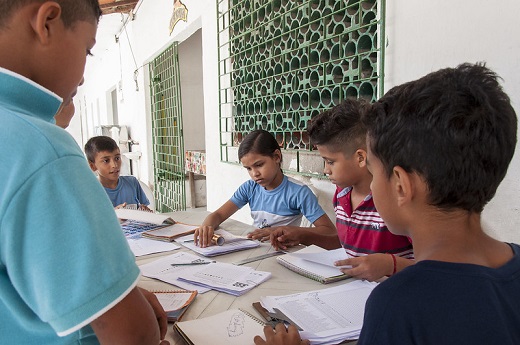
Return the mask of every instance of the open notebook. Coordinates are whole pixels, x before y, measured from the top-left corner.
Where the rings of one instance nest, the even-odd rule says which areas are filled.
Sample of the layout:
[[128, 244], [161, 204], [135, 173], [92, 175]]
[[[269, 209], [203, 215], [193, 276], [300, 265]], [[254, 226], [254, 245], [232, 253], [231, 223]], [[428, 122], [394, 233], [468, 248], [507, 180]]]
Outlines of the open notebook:
[[209, 344], [216, 345], [255, 345], [253, 340], [256, 335], [263, 335], [263, 328], [265, 324], [263, 321], [251, 314], [241, 309], [231, 309], [212, 316], [188, 321], [182, 321], [178, 322], [174, 325], [174, 329], [191, 345], [205, 345]]
[[342, 248], [334, 250], [327, 250], [315, 245], [311, 245], [298, 251], [280, 256], [276, 259], [278, 263], [295, 272], [309, 278], [324, 284], [331, 283], [340, 280], [345, 279], [350, 277], [340, 271], [339, 268], [334, 266], [333, 263], [338, 260], [346, 259], [349, 257]]
[[159, 302], [165, 311], [169, 322], [175, 322], [180, 320], [197, 295], [197, 291], [177, 290], [166, 290], [164, 291], [152, 291], [158, 299]]
[[118, 218], [124, 220], [121, 224], [125, 237], [133, 239], [137, 238], [146, 237], [151, 239], [172, 242], [175, 238], [189, 234], [192, 234], [198, 227], [198, 225], [190, 225], [177, 222], [167, 215], [138, 210], [126, 209], [116, 209], [115, 211]]

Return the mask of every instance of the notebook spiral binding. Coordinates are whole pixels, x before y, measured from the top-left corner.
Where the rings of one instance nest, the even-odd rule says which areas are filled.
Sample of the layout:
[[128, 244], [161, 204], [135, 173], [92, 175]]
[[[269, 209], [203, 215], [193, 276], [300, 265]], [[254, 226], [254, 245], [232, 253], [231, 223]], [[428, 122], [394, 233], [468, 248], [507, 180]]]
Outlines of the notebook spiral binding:
[[239, 308], [238, 309], [249, 317], [256, 322], [263, 326], [265, 326], [268, 324], [265, 322], [261, 319], [247, 311], [243, 309]]
[[149, 292], [156, 293], [193, 293], [193, 290], [185, 290], [179, 289], [177, 290], [149, 290]]
[[324, 281], [323, 277], [320, 277], [320, 276], [301, 268], [290, 263], [286, 261], [281, 258], [277, 258], [277, 260], [280, 264], [293, 271], [301, 275], [311, 279], [319, 282], [323, 282]]

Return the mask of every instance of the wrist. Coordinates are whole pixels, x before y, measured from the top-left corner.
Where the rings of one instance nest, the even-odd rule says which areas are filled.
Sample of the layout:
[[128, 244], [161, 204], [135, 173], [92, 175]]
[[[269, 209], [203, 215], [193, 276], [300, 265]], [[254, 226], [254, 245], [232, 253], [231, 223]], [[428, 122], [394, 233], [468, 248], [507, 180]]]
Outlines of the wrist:
[[391, 272], [390, 276], [394, 275], [397, 271], [397, 262], [396, 258], [394, 254], [388, 253], [390, 256], [392, 260], [392, 274]]

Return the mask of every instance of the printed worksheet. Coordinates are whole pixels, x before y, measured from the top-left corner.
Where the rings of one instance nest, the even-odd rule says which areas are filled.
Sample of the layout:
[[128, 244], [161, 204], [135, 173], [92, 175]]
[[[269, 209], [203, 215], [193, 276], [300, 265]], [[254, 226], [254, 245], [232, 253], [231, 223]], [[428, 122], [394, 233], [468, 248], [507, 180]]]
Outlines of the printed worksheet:
[[150, 278], [154, 278], [187, 290], [196, 290], [200, 293], [204, 293], [210, 290], [209, 288], [189, 283], [189, 282], [177, 280], [181, 273], [188, 272], [192, 270], [197, 271], [202, 266], [208, 266], [200, 263], [210, 262], [211, 261], [187, 252], [179, 252], [140, 266], [139, 267], [143, 275]]

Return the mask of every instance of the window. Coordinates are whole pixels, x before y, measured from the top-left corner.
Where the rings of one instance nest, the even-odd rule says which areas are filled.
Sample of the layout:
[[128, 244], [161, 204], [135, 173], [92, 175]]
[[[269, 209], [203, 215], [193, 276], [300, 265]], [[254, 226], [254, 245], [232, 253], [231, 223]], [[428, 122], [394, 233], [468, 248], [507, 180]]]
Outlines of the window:
[[219, 84], [221, 155], [221, 161], [238, 163], [237, 150], [242, 138], [253, 130], [262, 128], [274, 134], [283, 150], [285, 171], [311, 175], [322, 175], [323, 162], [312, 149], [306, 132], [307, 124], [313, 116], [339, 103], [347, 97], [362, 97], [374, 102], [383, 86], [382, 61], [385, 47], [378, 41], [384, 29], [384, 0], [271, 0], [217, 0], [218, 9]]

